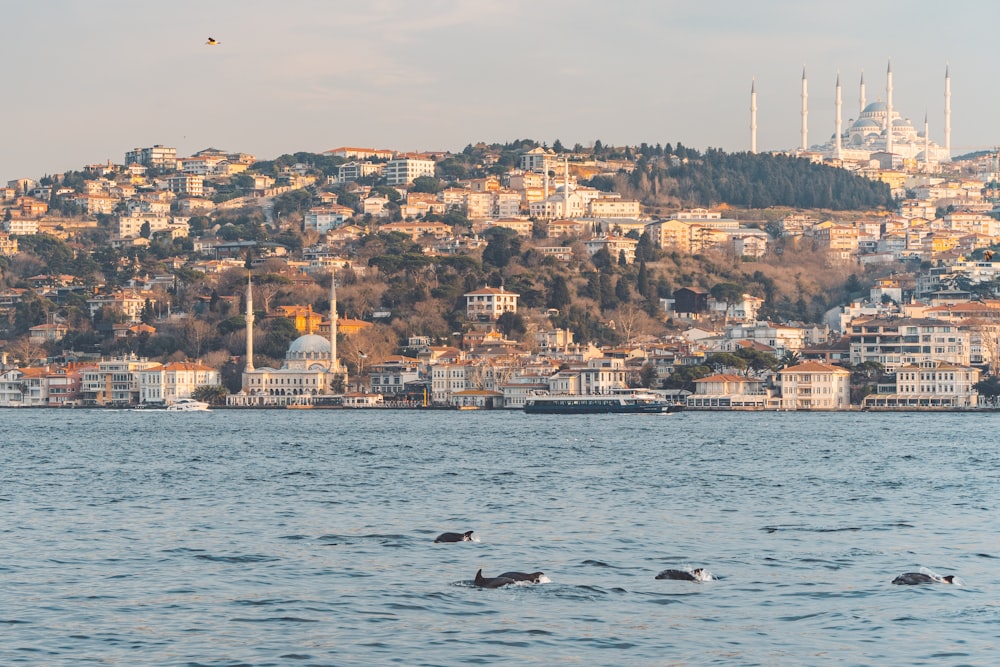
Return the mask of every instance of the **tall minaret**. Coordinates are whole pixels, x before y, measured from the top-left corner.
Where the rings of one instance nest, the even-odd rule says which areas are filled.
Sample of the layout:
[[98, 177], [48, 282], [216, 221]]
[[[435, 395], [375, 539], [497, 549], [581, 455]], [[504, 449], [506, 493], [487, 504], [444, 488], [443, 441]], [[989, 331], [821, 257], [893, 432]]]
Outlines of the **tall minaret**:
[[862, 70], [860, 79], [859, 102], [859, 119], [866, 106], [866, 93], [863, 70]]
[[807, 100], [808, 96], [806, 70], [804, 65], [803, 69], [801, 97], [802, 101], [801, 116], [801, 140], [802, 142], [801, 151], [808, 151], [808, 126], [807, 119], [808, 113]]
[[842, 159], [842, 90], [840, 81], [839, 70], [836, 79], [835, 102], [835, 159]]
[[331, 271], [330, 318], [330, 347], [331, 351], [330, 372], [332, 373], [340, 370], [340, 366], [337, 351], [337, 339], [338, 321], [335, 271]]
[[930, 171], [929, 166], [930, 162], [929, 153], [930, 148], [929, 143], [929, 121], [927, 112], [925, 111], [924, 133], [925, 137], [924, 146], [924, 162], [928, 172]]
[[751, 133], [750, 140], [750, 152], [754, 154], [757, 152], [757, 98], [755, 90], [755, 78], [752, 82], [750, 97], [750, 129]]
[[891, 59], [887, 67], [886, 92], [887, 99], [886, 106], [886, 152], [893, 153], [893, 113], [892, 96], [893, 90], [891, 64]]
[[945, 95], [944, 122], [944, 136], [946, 159], [951, 161], [951, 83], [949, 66], [946, 65], [945, 82]]
[[246, 313], [245, 317], [246, 323], [246, 357], [245, 372], [255, 371], [253, 361], [253, 331], [254, 317], [252, 293], [252, 280], [251, 275], [248, 271], [248, 281], [246, 295]]

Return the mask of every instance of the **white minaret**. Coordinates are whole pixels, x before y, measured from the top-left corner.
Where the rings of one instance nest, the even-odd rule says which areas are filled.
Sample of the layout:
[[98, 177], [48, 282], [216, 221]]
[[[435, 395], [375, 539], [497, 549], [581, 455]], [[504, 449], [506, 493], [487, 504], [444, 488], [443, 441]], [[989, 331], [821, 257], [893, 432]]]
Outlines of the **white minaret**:
[[925, 137], [924, 146], [924, 162], [928, 172], [929, 170], [930, 159], [929, 156], [929, 124], [928, 115], [926, 111], [925, 112], [924, 133]]
[[245, 317], [246, 323], [246, 357], [245, 372], [255, 371], [253, 361], [253, 332], [254, 316], [252, 294], [252, 277], [248, 271], [248, 281], [246, 295], [246, 313]]
[[806, 70], [804, 65], [803, 69], [801, 97], [802, 102], [801, 115], [801, 140], [802, 142], [801, 151], [808, 151], [808, 127], [807, 118], [808, 114], [807, 97], [808, 99], [807, 85]]
[[866, 106], [866, 93], [863, 70], [860, 78], [859, 103], [859, 119]]
[[754, 154], [757, 152], [757, 98], [755, 90], [755, 78], [752, 82], [750, 97], [750, 152]]
[[336, 284], [335, 271], [331, 271], [330, 318], [330, 347], [331, 351], [330, 372], [332, 373], [340, 370], [340, 366], [337, 353], [337, 341], [338, 319], [336, 293]]
[[947, 160], [951, 161], [951, 88], [950, 69], [946, 64], [945, 84], [944, 132], [945, 151]]
[[835, 99], [835, 159], [841, 159], [842, 155], [842, 90], [838, 71], [836, 80]]
[[893, 87], [892, 82], [891, 59], [887, 67], [886, 92], [887, 99], [886, 106], [886, 152], [893, 153], [893, 110], [892, 99]]

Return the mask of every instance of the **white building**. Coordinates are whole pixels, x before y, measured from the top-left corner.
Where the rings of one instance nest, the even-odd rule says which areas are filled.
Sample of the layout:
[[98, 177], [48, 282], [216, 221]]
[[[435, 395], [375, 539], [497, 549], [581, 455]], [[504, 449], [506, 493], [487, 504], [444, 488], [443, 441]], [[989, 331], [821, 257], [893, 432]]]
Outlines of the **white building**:
[[409, 184], [419, 177], [435, 177], [435, 164], [434, 160], [412, 157], [402, 157], [388, 161], [385, 165], [382, 173], [388, 185], [392, 186]]
[[898, 368], [895, 377], [896, 383], [895, 392], [888, 394], [872, 394], [864, 398], [863, 405], [868, 408], [883, 409], [971, 408], [977, 406], [979, 397], [974, 385], [979, 382], [980, 371], [974, 368], [954, 365], [935, 361], [925, 361], [918, 364], [905, 365]]
[[779, 373], [779, 384], [781, 392], [781, 408], [785, 410], [841, 410], [850, 408], [850, 371], [842, 367], [810, 361], [783, 369]]
[[509, 292], [502, 288], [485, 287], [465, 294], [466, 302], [466, 316], [473, 320], [495, 320], [505, 312], [517, 313], [517, 300], [520, 295], [515, 293]]
[[160, 403], [171, 404], [182, 398], [189, 398], [198, 387], [221, 385], [220, 373], [215, 369], [200, 363], [184, 362], [172, 362], [165, 365], [157, 365], [138, 371], [139, 403]]

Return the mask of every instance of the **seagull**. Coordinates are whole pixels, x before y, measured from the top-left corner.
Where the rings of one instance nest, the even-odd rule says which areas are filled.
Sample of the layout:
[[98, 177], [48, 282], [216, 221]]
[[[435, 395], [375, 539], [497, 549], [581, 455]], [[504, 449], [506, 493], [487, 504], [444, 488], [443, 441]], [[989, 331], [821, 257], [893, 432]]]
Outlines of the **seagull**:
[[212, 37], [208, 37], [207, 41], [206, 42], [207, 45], [220, 45], [221, 43]]

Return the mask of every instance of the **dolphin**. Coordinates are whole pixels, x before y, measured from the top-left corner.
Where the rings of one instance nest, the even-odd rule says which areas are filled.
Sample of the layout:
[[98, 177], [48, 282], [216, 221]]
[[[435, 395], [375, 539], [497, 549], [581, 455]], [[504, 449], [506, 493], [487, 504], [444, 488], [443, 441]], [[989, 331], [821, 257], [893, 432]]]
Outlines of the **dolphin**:
[[915, 572], [910, 572], [901, 574], [894, 578], [891, 583], [898, 585], [915, 585], [931, 583], [937, 583], [954, 584], [954, 575], [939, 577], [923, 573]]
[[686, 570], [668, 569], [661, 572], [655, 576], [655, 579], [664, 579], [690, 581], [706, 581], [712, 577], [702, 568], [698, 568], [690, 571]]
[[544, 572], [535, 572], [529, 573], [512, 571], [500, 574], [498, 578], [504, 578], [513, 580], [516, 582], [522, 582], [541, 583]]
[[441, 534], [433, 541], [436, 543], [444, 543], [468, 541], [472, 541], [472, 535], [474, 531], [469, 530], [463, 533], [447, 532]]
[[476, 586], [493, 589], [498, 588], [516, 583], [516, 580], [508, 577], [497, 577], [487, 578], [482, 575], [482, 571], [481, 569], [477, 571], [474, 582]]

